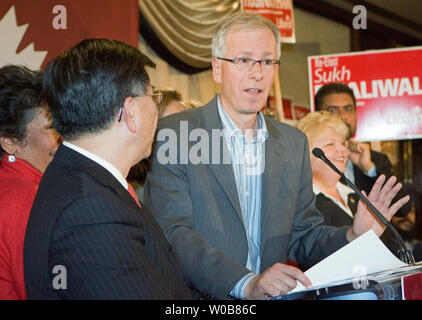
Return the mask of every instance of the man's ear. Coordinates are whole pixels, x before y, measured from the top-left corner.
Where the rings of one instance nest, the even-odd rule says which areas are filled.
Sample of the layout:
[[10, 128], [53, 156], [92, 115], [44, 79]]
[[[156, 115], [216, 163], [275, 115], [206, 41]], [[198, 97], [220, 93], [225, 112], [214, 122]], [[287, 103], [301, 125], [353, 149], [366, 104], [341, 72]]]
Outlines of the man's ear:
[[0, 144], [3, 150], [9, 154], [15, 154], [18, 147], [18, 146], [14, 139], [9, 138], [5, 137], [0, 137]]
[[123, 104], [123, 114], [122, 120], [125, 121], [128, 128], [131, 132], [135, 132], [136, 131], [135, 112], [136, 103], [135, 98], [131, 97], [126, 97]]
[[212, 58], [212, 62], [213, 76], [215, 82], [217, 83], [221, 83], [221, 78], [222, 72], [221, 67], [222, 69], [221, 61], [216, 58]]

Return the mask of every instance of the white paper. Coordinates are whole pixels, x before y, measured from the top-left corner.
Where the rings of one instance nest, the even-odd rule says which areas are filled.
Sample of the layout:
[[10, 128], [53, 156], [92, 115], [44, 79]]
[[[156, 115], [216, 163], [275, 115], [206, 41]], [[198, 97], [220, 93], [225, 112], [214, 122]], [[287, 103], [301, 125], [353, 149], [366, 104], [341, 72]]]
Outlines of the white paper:
[[[310, 279], [314, 288], [334, 282], [349, 279], [362, 277], [374, 273], [405, 266], [407, 265], [393, 255], [385, 246], [372, 230], [370, 230], [309, 269], [305, 273]], [[299, 281], [297, 286], [292, 292], [307, 290]]]

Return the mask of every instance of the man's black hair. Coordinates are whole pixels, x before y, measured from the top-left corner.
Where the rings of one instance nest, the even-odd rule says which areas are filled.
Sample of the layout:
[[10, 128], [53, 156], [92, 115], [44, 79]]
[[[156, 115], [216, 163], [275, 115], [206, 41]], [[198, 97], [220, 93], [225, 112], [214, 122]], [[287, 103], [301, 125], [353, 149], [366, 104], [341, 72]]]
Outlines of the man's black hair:
[[133, 96], [141, 96], [146, 94], [146, 88], [150, 83], [150, 79], [144, 67], [149, 66], [155, 68], [155, 64], [137, 49], [123, 42], [104, 39], [88, 39], [81, 42], [49, 62], [44, 71], [43, 80], [43, 88], [46, 94], [47, 101], [50, 107], [55, 128], [65, 139], [71, 140], [87, 134], [96, 134], [108, 128], [116, 117], [126, 97]]
[[352, 98], [354, 107], [356, 107], [356, 100], [352, 89], [348, 86], [342, 83], [334, 82], [322, 86], [317, 92], [314, 98], [315, 106], [315, 110], [318, 111], [322, 110], [323, 101], [326, 96], [335, 93], [346, 93]]

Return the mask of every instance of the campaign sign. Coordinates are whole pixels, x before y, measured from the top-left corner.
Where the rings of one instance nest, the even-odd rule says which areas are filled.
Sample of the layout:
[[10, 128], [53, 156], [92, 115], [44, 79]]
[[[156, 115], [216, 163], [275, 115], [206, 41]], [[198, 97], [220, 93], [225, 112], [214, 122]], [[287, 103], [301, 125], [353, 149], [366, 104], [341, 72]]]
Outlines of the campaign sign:
[[296, 43], [295, 37], [294, 22], [293, 11], [293, 7], [292, 0], [242, 0], [241, 3], [242, 7], [242, 11], [247, 12], [253, 12], [261, 15], [270, 20], [279, 27], [281, 36], [281, 41], [287, 43]]
[[308, 57], [308, 68], [309, 74], [311, 110], [314, 111], [314, 95], [322, 85], [332, 82], [343, 82], [353, 89], [356, 98], [357, 116], [357, 131], [354, 139], [361, 141], [377, 141], [422, 138], [422, 46], [397, 49], [375, 50], [342, 54], [312, 56]]

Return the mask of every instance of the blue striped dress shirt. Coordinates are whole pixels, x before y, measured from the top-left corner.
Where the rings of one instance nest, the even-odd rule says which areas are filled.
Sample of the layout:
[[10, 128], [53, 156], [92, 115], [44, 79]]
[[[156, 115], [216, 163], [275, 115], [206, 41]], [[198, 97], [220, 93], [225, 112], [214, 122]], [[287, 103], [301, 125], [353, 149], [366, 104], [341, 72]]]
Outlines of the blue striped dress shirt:
[[260, 255], [261, 198], [262, 192], [262, 175], [265, 165], [265, 141], [268, 137], [268, 133], [263, 115], [259, 111], [257, 119], [257, 128], [249, 142], [245, 136], [229, 116], [221, 104], [219, 96], [218, 101], [218, 110], [223, 126], [223, 134], [230, 153], [232, 166], [240, 203], [248, 244], [248, 256], [246, 266], [252, 272], [239, 281], [229, 295], [239, 298], [243, 298], [243, 293], [246, 286], [255, 274], [259, 274], [261, 260]]

